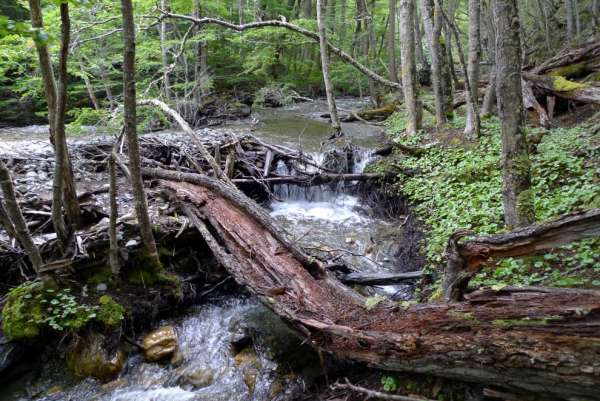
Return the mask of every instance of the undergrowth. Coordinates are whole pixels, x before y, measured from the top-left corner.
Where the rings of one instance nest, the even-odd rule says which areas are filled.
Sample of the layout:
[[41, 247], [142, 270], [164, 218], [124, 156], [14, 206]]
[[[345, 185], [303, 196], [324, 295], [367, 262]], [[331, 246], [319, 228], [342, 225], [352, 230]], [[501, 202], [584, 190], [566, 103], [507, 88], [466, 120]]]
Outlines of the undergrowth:
[[[419, 156], [396, 155], [382, 160], [370, 168], [377, 170], [393, 170], [394, 165], [419, 170], [420, 174], [410, 177], [399, 174], [396, 182], [386, 189], [392, 194], [402, 194], [409, 198], [417, 215], [427, 226], [426, 238], [421, 249], [428, 262], [427, 270], [439, 277], [444, 265], [443, 255], [449, 236], [457, 230], [471, 230], [477, 234], [494, 234], [504, 230], [502, 200], [501, 139], [499, 119], [491, 118], [482, 121], [482, 134], [479, 142], [463, 144], [459, 133]], [[585, 125], [572, 128], [557, 128], [547, 132], [531, 156], [536, 220], [541, 221], [580, 209], [600, 207], [600, 135]], [[496, 287], [514, 285], [600, 286], [600, 239], [576, 242], [547, 254], [520, 259], [507, 259], [485, 270], [473, 280], [474, 285], [487, 285]], [[389, 120], [388, 131], [394, 140], [409, 145], [436, 140], [423, 133], [407, 138], [395, 133], [402, 131], [403, 119], [397, 114]], [[451, 130], [458, 132], [464, 127], [464, 118], [458, 116], [450, 125]], [[530, 129], [526, 133], [540, 135], [541, 131]]]

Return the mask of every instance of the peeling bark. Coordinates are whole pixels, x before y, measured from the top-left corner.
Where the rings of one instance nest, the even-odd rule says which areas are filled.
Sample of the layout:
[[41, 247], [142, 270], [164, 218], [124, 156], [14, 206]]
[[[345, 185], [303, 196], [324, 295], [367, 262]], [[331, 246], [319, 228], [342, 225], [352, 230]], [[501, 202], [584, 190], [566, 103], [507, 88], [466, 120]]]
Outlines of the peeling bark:
[[162, 181], [161, 185], [169, 191], [204, 238], [218, 260], [240, 284], [246, 287], [317, 349], [387, 370], [408, 371], [489, 384], [511, 389], [555, 396], [583, 397], [599, 400], [600, 372], [600, 292], [556, 289], [508, 289], [498, 292], [485, 291], [471, 294], [467, 301], [453, 304], [426, 304], [401, 307], [396, 304], [382, 303], [371, 309], [364, 307], [364, 299], [328, 275], [312, 275], [285, 244], [279, 241], [263, 223], [272, 220], [257, 220], [231, 197], [225, 196], [207, 179], [208, 186]]

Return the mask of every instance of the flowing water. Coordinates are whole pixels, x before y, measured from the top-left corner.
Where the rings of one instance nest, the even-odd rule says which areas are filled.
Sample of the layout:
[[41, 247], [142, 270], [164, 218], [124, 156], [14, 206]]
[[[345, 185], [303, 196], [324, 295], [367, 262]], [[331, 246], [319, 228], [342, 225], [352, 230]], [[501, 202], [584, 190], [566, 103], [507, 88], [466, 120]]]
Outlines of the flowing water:
[[[220, 300], [192, 308], [185, 317], [165, 322], [175, 326], [184, 361], [178, 366], [145, 363], [140, 355], [131, 357], [118, 380], [104, 385], [94, 380], [75, 381], [61, 368], [47, 368], [41, 376], [25, 387], [22, 381], [0, 391], [0, 401], [38, 399], [53, 400], [146, 401], [224, 400], [255, 401], [285, 399], [288, 393], [301, 390], [302, 375], [283, 375], [281, 367], [289, 365], [277, 356], [288, 354], [293, 336], [272, 313], [252, 299], [240, 300]], [[343, 254], [347, 262], [364, 271], [394, 271], [400, 223], [378, 217], [350, 188], [342, 184], [305, 188], [289, 185], [280, 185], [274, 188], [275, 199], [267, 206], [270, 212], [299, 243], [322, 253]], [[269, 142], [299, 149], [312, 155], [316, 163], [324, 160], [322, 144], [329, 134], [328, 122], [318, 117], [327, 108], [322, 101], [278, 109], [258, 110], [252, 120], [229, 124], [219, 129], [243, 133], [249, 131]], [[357, 147], [353, 155], [352, 172], [359, 173], [372, 158], [373, 149], [381, 144], [382, 136], [380, 129], [360, 124], [344, 124], [343, 129], [346, 135]], [[9, 152], [24, 135], [28, 136], [27, 143], [42, 146], [46, 131], [41, 127], [0, 131], [0, 151]], [[255, 355], [251, 355], [250, 362], [238, 363], [231, 350], [231, 340], [240, 329], [240, 325], [254, 334]], [[409, 294], [407, 286], [387, 286], [378, 289], [401, 298]], [[340, 108], [358, 108], [361, 104], [355, 100], [340, 102]], [[288, 344], [284, 351], [274, 351], [282, 342]], [[276, 167], [280, 173], [288, 173], [282, 163]], [[290, 347], [297, 349], [298, 345], [294, 343]]]

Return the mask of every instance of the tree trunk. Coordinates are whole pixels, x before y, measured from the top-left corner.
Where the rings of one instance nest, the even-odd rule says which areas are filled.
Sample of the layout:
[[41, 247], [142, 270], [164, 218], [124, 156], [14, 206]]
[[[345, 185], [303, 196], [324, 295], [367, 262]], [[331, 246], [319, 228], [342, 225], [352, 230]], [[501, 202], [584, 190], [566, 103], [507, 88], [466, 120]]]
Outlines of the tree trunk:
[[421, 113], [417, 90], [415, 50], [414, 29], [414, 0], [400, 0], [400, 26], [401, 46], [402, 68], [402, 80], [406, 112], [407, 116], [406, 121], [406, 133], [413, 136], [421, 127]]
[[33, 240], [19, 206], [15, 194], [10, 172], [4, 163], [0, 159], [0, 185], [2, 192], [6, 214], [13, 228], [13, 233], [21, 246], [30, 259], [34, 271], [40, 276], [45, 276], [39, 272], [43, 262], [39, 251]]
[[109, 225], [109, 264], [112, 274], [115, 279], [118, 279], [120, 272], [118, 253], [117, 221], [118, 217], [116, 170], [115, 160], [112, 154], [111, 154], [108, 161], [109, 183], [109, 200], [110, 204]]
[[81, 71], [82, 77], [91, 102], [95, 110], [100, 110], [100, 107], [92, 85], [89, 78], [88, 74], [82, 68]]
[[0, 225], [6, 232], [9, 238], [17, 238], [17, 234], [4, 204], [3, 199], [0, 199]]
[[503, 163], [503, 200], [505, 225], [512, 228], [527, 225], [533, 222], [535, 218], [533, 200], [533, 194], [531, 188], [531, 171], [527, 142], [522, 128], [523, 120], [523, 108], [521, 78], [521, 52], [518, 8], [516, 0], [494, 0], [494, 13], [497, 29], [496, 54], [497, 78], [497, 99], [499, 116], [502, 124]]
[[[196, 104], [200, 104], [201, 97], [206, 94], [206, 82], [208, 82], [207, 48], [206, 43], [203, 41], [196, 44], [195, 74], [195, 86], [194, 95]], [[194, 17], [199, 19], [202, 15], [201, 2], [200, 0], [194, 0]], [[201, 32], [199, 28], [197, 32]]]
[[540, 15], [543, 21], [544, 33], [544, 37], [545, 41], [546, 49], [549, 53], [551, 50], [551, 46], [550, 33], [548, 15], [546, 7], [543, 3], [544, 0], [536, 0]]
[[444, 101], [444, 110], [446, 114], [446, 118], [452, 120], [454, 117], [454, 95], [452, 83], [452, 64], [453, 62], [449, 48], [451, 41], [443, 40], [451, 37], [446, 33], [444, 37], [442, 37], [442, 30], [444, 26], [443, 19], [443, 0], [434, 0], [434, 4], [435, 8], [434, 13], [434, 31], [439, 31], [440, 59], [441, 81], [442, 94]]
[[469, 0], [468, 4], [469, 12], [469, 42], [468, 63], [467, 72], [470, 85], [470, 96], [467, 97], [467, 118], [464, 133], [467, 138], [474, 139], [479, 138], [480, 129], [478, 99], [479, 69], [479, 65], [481, 57], [480, 30], [480, 8], [481, 10], [480, 0]]
[[568, 42], [572, 44], [576, 42], [576, 27], [575, 4], [575, 0], [565, 0], [565, 6], [567, 29], [567, 38]]
[[142, 240], [146, 253], [147, 266], [149, 270], [157, 270], [161, 267], [148, 213], [148, 207], [141, 174], [141, 167], [136, 125], [135, 50], [135, 35], [134, 16], [132, 0], [121, 0], [123, 24], [123, 92], [124, 114], [124, 130], [128, 144], [130, 177], [135, 201], [135, 208]]
[[442, 55], [440, 42], [442, 39], [441, 35], [442, 25], [441, 13], [435, 13], [435, 5], [434, 0], [421, 0], [421, 13], [423, 17], [426, 36], [431, 55], [432, 74], [431, 74], [435, 108], [436, 125], [439, 130], [447, 121], [444, 96], [444, 89], [442, 83]]
[[317, 0], [316, 6], [317, 8], [317, 18], [319, 35], [320, 51], [321, 64], [323, 77], [327, 99], [328, 106], [331, 122], [331, 126], [334, 136], [339, 136], [342, 134], [340, 120], [339, 118], [335, 101], [333, 85], [332, 85], [329, 73], [329, 57], [327, 43], [327, 30], [323, 7], [322, 0]]
[[[237, 194], [222, 195], [218, 185], [198, 186], [183, 183], [161, 182], [172, 194], [190, 220], [202, 235], [218, 261], [243, 285], [315, 347], [340, 357], [360, 361], [386, 370], [409, 371], [477, 382], [549, 396], [564, 396], [597, 399], [600, 376], [596, 375], [598, 357], [600, 353], [600, 324], [594, 313], [600, 308], [600, 293], [596, 291], [551, 289], [505, 289], [499, 292], [487, 291], [471, 294], [466, 302], [452, 304], [436, 303], [401, 307], [393, 303], [381, 303], [372, 308], [366, 308], [364, 299], [328, 275], [313, 276], [303, 265], [264, 225], [233, 200]], [[272, 219], [265, 215], [267, 224]]]
[[390, 80], [395, 82], [399, 82], [397, 66], [396, 61], [396, 25], [397, 21], [396, 16], [396, 0], [388, 0], [388, 20], [387, 43], [388, 63], [388, 67], [390, 76]]
[[[163, 73], [163, 92], [166, 99], [171, 99], [171, 88], [170, 77], [169, 73], [170, 67], [168, 52], [167, 41], [167, 19], [161, 19], [159, 26], [159, 34], [161, 54], [162, 65]], [[164, 10], [169, 11], [170, 7], [169, 0], [161, 0], [161, 8]]]

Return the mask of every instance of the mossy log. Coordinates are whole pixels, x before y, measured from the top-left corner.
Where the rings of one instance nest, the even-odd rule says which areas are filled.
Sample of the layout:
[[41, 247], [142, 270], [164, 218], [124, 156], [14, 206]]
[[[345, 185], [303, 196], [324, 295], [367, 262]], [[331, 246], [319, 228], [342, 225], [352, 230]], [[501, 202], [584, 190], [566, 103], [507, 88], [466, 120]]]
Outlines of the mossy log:
[[559, 53], [553, 57], [543, 62], [538, 66], [532, 69], [531, 73], [538, 75], [560, 76], [567, 78], [581, 77], [590, 73], [595, 72], [600, 70], [600, 41], [593, 41], [576, 47], [568, 48]]
[[450, 238], [447, 251], [448, 259], [447, 271], [444, 280], [444, 294], [447, 300], [461, 300], [471, 278], [484, 266], [495, 260], [505, 258], [529, 255], [582, 239], [600, 236], [600, 209], [593, 209], [588, 211], [569, 214], [548, 222], [525, 227], [506, 233], [490, 236], [478, 237], [462, 242], [458, 241], [469, 232], [457, 232]]
[[160, 184], [172, 197], [202, 235], [217, 259], [239, 283], [243, 285], [319, 350], [388, 370], [415, 372], [494, 385], [522, 392], [535, 392], [542, 396], [600, 399], [600, 319], [600, 292], [556, 289], [506, 289], [498, 292], [486, 291], [471, 294], [467, 300], [459, 303], [442, 303], [402, 306], [395, 304], [381, 303], [372, 308], [366, 308], [364, 299], [328, 274], [314, 275], [286, 244], [278, 240], [267, 226], [275, 224], [268, 215], [262, 214], [258, 219], [247, 211], [247, 204], [238, 203], [241, 194], [227, 186], [214, 187], [217, 183], [208, 178], [198, 185], [164, 180]]
[[532, 85], [533, 88], [541, 92], [568, 100], [578, 101], [584, 103], [589, 103], [600, 104], [600, 88], [591, 84], [572, 81], [560, 76], [539, 75], [523, 72], [522, 75], [525, 81]]

